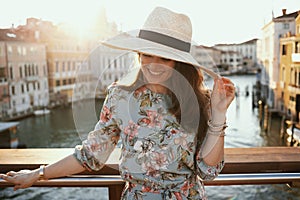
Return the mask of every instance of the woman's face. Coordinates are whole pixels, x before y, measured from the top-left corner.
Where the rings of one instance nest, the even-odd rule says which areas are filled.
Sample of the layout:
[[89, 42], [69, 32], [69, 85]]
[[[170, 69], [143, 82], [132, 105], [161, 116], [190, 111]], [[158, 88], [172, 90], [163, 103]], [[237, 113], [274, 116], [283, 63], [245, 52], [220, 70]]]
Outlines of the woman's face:
[[141, 69], [145, 78], [146, 78], [149, 83], [156, 84], [162, 83], [169, 79], [171, 76], [173, 72], [175, 64], [174, 60], [167, 59], [160, 57], [149, 55], [144, 54], [140, 54], [141, 64]]

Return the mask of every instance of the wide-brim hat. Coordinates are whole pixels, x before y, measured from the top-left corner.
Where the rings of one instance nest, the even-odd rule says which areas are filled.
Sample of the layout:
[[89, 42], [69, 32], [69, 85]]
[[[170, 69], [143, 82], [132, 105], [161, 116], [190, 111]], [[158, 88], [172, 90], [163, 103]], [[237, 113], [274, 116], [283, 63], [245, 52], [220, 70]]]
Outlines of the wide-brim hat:
[[150, 14], [143, 26], [141, 30], [122, 33], [101, 43], [106, 46], [123, 50], [127, 50], [161, 57], [193, 65], [198, 67], [214, 78], [218, 77], [218, 74], [207, 68], [199, 64], [193, 57], [190, 52], [191, 51], [192, 33], [192, 25], [189, 17], [183, 14], [176, 13], [168, 9], [160, 7], [156, 7]]

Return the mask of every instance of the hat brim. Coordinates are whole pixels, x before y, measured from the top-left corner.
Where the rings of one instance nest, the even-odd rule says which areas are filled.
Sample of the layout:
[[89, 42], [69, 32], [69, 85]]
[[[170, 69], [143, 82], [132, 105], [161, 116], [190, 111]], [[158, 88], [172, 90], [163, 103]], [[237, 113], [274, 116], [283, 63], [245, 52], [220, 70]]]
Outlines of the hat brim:
[[140, 37], [133, 36], [127, 33], [122, 33], [108, 40], [100, 42], [102, 44], [109, 47], [118, 49], [123, 50], [127, 50], [157, 56], [189, 64], [198, 67], [208, 74], [210, 76], [213, 78], [218, 78], [219, 76], [218, 74], [207, 68], [199, 64], [192, 56], [189, 52], [180, 51], [180, 50], [167, 46], [147, 40], [139, 38]]

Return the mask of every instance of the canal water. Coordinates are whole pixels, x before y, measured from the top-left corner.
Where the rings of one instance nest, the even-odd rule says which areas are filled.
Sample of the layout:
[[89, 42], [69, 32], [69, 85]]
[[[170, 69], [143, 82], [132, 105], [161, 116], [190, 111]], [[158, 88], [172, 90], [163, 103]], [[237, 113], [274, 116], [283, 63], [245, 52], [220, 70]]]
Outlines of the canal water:
[[[256, 80], [255, 75], [246, 75], [242, 76], [229, 76], [239, 90], [238, 95], [229, 108], [227, 116], [228, 126], [225, 142], [225, 147], [243, 147], [282, 146], [282, 142], [279, 135], [280, 125], [280, 120], [272, 120], [272, 130], [267, 134], [260, 130], [257, 109], [252, 109], [252, 100], [251, 96], [252, 86]], [[81, 142], [82, 135], [77, 133], [88, 132], [93, 129], [95, 122], [92, 120], [86, 120], [81, 123], [80, 127], [76, 126], [74, 122], [72, 108], [70, 107], [64, 107], [51, 110], [51, 114], [44, 116], [27, 118], [20, 121], [19, 134], [19, 142], [25, 144], [29, 148], [42, 148], [47, 147], [51, 148], [64, 147], [73, 147]], [[247, 200], [258, 199], [267, 200], [300, 199], [300, 188], [291, 188], [286, 185], [238, 185], [236, 186], [206, 186], [208, 196], [210, 200], [223, 200], [236, 199]], [[60, 199], [89, 200], [97, 199], [100, 200], [107, 200], [108, 192], [106, 188], [30, 188], [14, 192], [11, 187], [4, 189], [0, 189], [0, 200], [8, 199], [21, 200], [47, 200]], [[103, 101], [98, 101], [94, 109], [99, 111]], [[246, 96], [246, 88], [248, 87], [250, 96]], [[89, 116], [82, 116], [79, 119], [89, 119]], [[88, 112], [80, 112], [84, 115]], [[83, 105], [81, 109], [86, 109]]]

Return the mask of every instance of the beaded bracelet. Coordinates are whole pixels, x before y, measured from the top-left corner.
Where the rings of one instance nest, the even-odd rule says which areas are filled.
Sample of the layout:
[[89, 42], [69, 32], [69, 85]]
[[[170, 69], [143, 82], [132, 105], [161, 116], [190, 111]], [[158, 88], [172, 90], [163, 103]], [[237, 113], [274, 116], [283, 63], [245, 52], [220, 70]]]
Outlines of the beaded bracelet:
[[211, 131], [209, 129], [207, 133], [211, 135], [222, 137], [226, 136], [225, 131], [221, 131], [215, 132], [217, 131]]
[[208, 123], [207, 123], [210, 129], [211, 130], [215, 132], [218, 131], [223, 131], [228, 127], [225, 121], [223, 124], [214, 124], [210, 121], [212, 120], [208, 120]]

